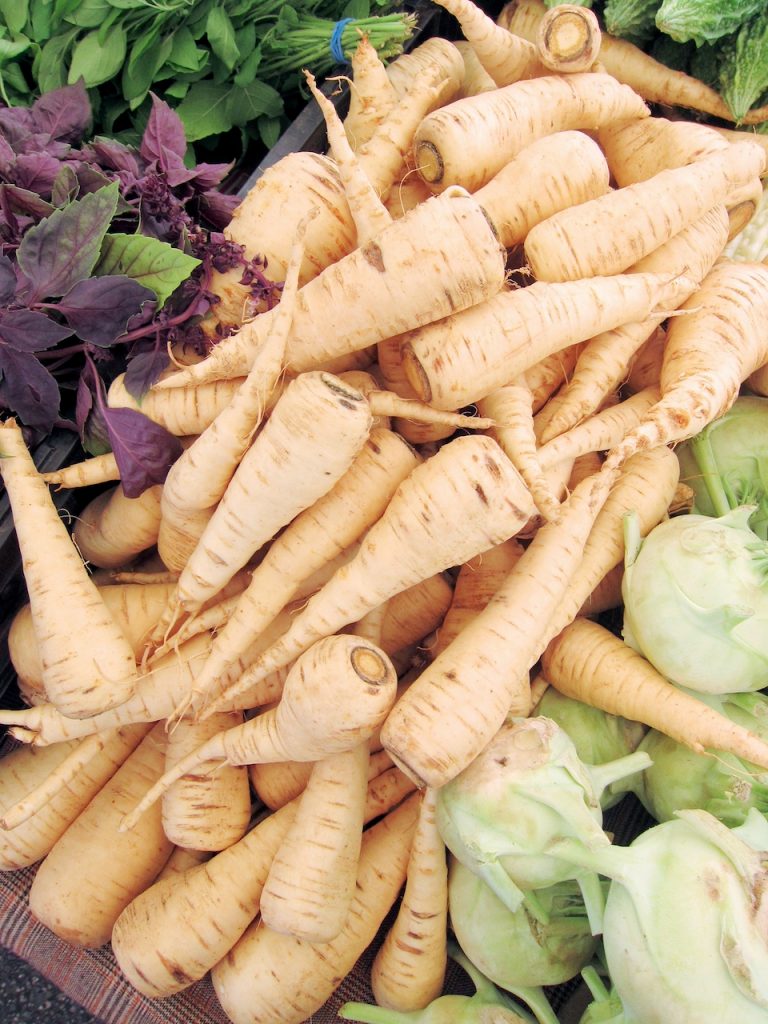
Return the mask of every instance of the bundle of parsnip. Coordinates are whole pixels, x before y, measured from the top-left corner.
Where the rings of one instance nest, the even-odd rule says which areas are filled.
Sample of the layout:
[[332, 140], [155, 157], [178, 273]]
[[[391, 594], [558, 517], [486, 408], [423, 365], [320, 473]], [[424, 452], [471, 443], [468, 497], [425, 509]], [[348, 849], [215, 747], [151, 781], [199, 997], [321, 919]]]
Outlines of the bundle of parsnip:
[[[643, 96], [606, 69], [597, 22], [587, 9], [556, 6], [534, 39], [496, 24], [466, 0], [440, 0], [459, 20], [466, 40], [431, 39], [386, 69], [363, 39], [354, 58], [351, 110], [343, 123], [307, 74], [328, 125], [329, 154], [294, 153], [275, 164], [244, 200], [228, 232], [252, 254], [264, 254], [284, 290], [274, 310], [256, 313], [246, 284], [222, 274], [211, 286], [222, 296], [203, 327], [217, 341], [202, 360], [173, 367], [142, 399], [141, 410], [184, 439], [183, 450], [163, 484], [126, 499], [109, 454], [41, 477], [13, 420], [0, 426], [0, 470], [12, 507], [30, 600], [15, 618], [8, 644], [27, 708], [0, 714], [21, 746], [0, 763], [0, 869], [40, 863], [29, 899], [34, 916], [72, 944], [111, 945], [124, 976], [142, 993], [159, 998], [189, 987], [210, 971], [222, 1008], [235, 1024], [301, 1024], [341, 985], [402, 893], [395, 920], [379, 947], [370, 981], [377, 1003], [403, 1012], [425, 1007], [443, 991], [447, 953], [446, 852], [435, 824], [435, 794], [485, 749], [509, 716], [529, 716], [534, 706], [530, 676], [571, 641], [571, 660], [553, 675], [568, 692], [700, 749], [715, 746], [768, 769], [768, 746], [717, 713], [695, 713], [638, 654], [601, 672], [603, 636], [573, 626], [620, 604], [624, 514], [632, 510], [645, 534], [681, 500], [674, 446], [723, 413], [768, 358], [768, 265], [725, 260], [722, 250], [754, 213], [766, 168], [766, 149], [748, 136], [653, 115]], [[69, 531], [57, 514], [48, 488], [98, 484], [102, 489]], [[119, 379], [108, 396], [114, 406], [133, 402]]]

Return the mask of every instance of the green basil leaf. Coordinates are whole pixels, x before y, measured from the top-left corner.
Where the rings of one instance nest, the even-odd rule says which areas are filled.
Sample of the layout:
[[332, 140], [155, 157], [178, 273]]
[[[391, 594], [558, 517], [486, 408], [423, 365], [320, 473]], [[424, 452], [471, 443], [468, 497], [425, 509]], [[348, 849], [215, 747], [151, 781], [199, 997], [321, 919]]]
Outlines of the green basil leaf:
[[281, 96], [274, 88], [258, 80], [256, 80], [244, 87], [233, 87], [230, 91], [226, 101], [226, 106], [233, 125], [243, 125], [263, 115], [271, 117], [278, 117], [283, 111], [283, 102]]
[[66, 17], [68, 22], [81, 28], [96, 28], [101, 26], [106, 16], [112, 9], [107, 0], [82, 0], [76, 10]]
[[223, 7], [214, 7], [209, 11], [206, 23], [206, 34], [212, 51], [231, 73], [241, 57], [237, 46], [234, 29], [231, 20]]
[[88, 88], [100, 85], [115, 77], [121, 69], [125, 60], [127, 45], [127, 38], [125, 30], [122, 26], [115, 25], [110, 30], [105, 40], [100, 42], [98, 30], [93, 30], [79, 40], [74, 48], [67, 78], [69, 84], [74, 84], [81, 76]]
[[184, 125], [187, 141], [192, 142], [228, 131], [233, 125], [227, 105], [227, 97], [230, 91], [229, 87], [205, 80], [193, 83], [185, 97], [176, 109]]
[[0, 0], [0, 15], [11, 34], [17, 35], [22, 33], [26, 24], [29, 14], [29, 0]]
[[208, 60], [208, 52], [196, 45], [194, 37], [186, 25], [182, 25], [173, 33], [171, 50], [167, 59], [169, 65], [178, 71], [198, 71], [204, 68]]
[[38, 85], [42, 92], [47, 92], [61, 87], [66, 84], [67, 76], [67, 55], [79, 33], [78, 29], [74, 28], [62, 34], [53, 36], [44, 44], [35, 60], [34, 69]]
[[260, 46], [256, 46], [251, 51], [241, 65], [233, 80], [234, 84], [239, 87], [244, 87], [250, 85], [256, 77], [262, 56], [262, 51]]
[[257, 126], [261, 140], [268, 149], [273, 147], [277, 142], [282, 132], [282, 123], [279, 118], [263, 116], [257, 119]]
[[137, 281], [154, 292], [160, 308], [177, 287], [188, 278], [201, 261], [184, 253], [170, 244], [147, 236], [110, 233], [104, 239], [100, 260], [95, 269], [95, 275], [124, 275]]

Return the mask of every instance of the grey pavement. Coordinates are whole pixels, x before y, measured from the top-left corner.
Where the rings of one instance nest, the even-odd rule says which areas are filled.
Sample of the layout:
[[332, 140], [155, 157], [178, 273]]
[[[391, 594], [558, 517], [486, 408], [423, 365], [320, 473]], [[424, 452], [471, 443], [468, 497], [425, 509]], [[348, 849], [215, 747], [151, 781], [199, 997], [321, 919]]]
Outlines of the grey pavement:
[[66, 996], [25, 962], [6, 950], [0, 948], [0, 1024], [101, 1024], [98, 1020]]

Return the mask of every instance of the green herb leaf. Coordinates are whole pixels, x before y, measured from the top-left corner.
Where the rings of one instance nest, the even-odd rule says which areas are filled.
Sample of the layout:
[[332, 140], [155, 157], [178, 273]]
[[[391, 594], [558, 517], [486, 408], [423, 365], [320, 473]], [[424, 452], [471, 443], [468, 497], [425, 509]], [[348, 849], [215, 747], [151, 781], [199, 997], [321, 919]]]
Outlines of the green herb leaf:
[[177, 71], [198, 71], [205, 67], [208, 60], [208, 52], [197, 46], [192, 34], [186, 25], [182, 25], [173, 33], [171, 50], [166, 62]]
[[277, 117], [283, 111], [283, 102], [279, 93], [270, 86], [263, 82], [256, 80], [244, 87], [233, 87], [230, 91], [226, 101], [226, 107], [233, 125], [241, 126], [261, 116]]
[[3, 21], [11, 33], [15, 35], [22, 33], [26, 24], [29, 12], [29, 4], [28, 0], [0, 0], [0, 15]]
[[74, 48], [67, 79], [70, 85], [82, 77], [87, 87], [94, 87], [110, 80], [121, 70], [126, 57], [127, 37], [125, 30], [122, 26], [114, 25], [102, 42], [99, 30], [93, 30], [79, 40]]
[[176, 109], [184, 125], [187, 141], [193, 142], [211, 135], [228, 131], [233, 125], [227, 106], [227, 97], [230, 91], [227, 86], [205, 81], [193, 83], [184, 99]]
[[74, 28], [67, 32], [52, 36], [43, 46], [35, 62], [34, 68], [40, 90], [46, 92], [57, 89], [66, 84], [67, 72], [67, 54], [79, 33], [78, 29]]
[[137, 281], [154, 292], [160, 308], [177, 287], [188, 278], [201, 261], [182, 252], [169, 244], [147, 236], [110, 233], [104, 239], [100, 259], [95, 269], [95, 275], [124, 275]]
[[206, 32], [210, 46], [214, 54], [220, 59], [230, 73], [239, 61], [241, 56], [235, 39], [235, 33], [231, 20], [223, 7], [214, 7], [209, 12], [206, 23]]

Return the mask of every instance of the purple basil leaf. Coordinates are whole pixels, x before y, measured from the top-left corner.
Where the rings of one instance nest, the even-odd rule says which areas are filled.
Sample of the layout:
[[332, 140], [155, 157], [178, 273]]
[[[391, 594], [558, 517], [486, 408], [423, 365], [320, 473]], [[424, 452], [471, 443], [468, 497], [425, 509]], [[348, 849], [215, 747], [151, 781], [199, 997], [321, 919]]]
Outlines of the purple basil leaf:
[[79, 183], [75, 171], [70, 164], [59, 165], [59, 170], [52, 184], [50, 192], [52, 203], [57, 207], [62, 207], [75, 200], [79, 194]]
[[16, 154], [14, 150], [2, 134], [0, 134], [0, 172], [7, 175], [15, 159]]
[[77, 179], [79, 188], [79, 195], [83, 195], [95, 192], [107, 185], [114, 179], [98, 168], [88, 163], [78, 163], [73, 169]]
[[72, 148], [69, 144], [51, 139], [47, 133], [35, 132], [27, 135], [22, 139], [18, 140], [15, 146], [17, 153], [29, 155], [38, 154], [45, 154], [59, 160], [64, 160], [71, 154]]
[[222, 229], [230, 223], [234, 211], [241, 201], [240, 197], [210, 190], [201, 194], [199, 201], [200, 213], [215, 229]]
[[137, 410], [126, 408], [104, 408], [103, 413], [111, 445], [117, 464], [123, 489], [127, 497], [137, 497], [150, 486], [163, 483], [171, 466], [182, 452], [182, 446], [178, 438]]
[[14, 168], [14, 179], [16, 184], [21, 187], [37, 193], [44, 197], [49, 197], [55, 180], [61, 169], [61, 162], [45, 153], [31, 153], [18, 156]]
[[150, 162], [156, 161], [160, 169], [166, 173], [169, 183], [173, 186], [195, 178], [195, 171], [184, 166], [184, 157], [187, 147], [185, 131], [180, 116], [167, 104], [152, 92], [152, 106], [139, 148], [140, 155]]
[[128, 359], [124, 380], [126, 390], [135, 398], [139, 400], [159, 377], [163, 370], [169, 365], [170, 361], [167, 349], [163, 346], [159, 346], [148, 339], [146, 345], [135, 344]]
[[14, 107], [0, 108], [0, 131], [15, 149], [18, 142], [35, 131], [34, 117], [28, 107]]
[[124, 334], [132, 317], [141, 312], [142, 304], [155, 301], [155, 294], [138, 282], [123, 275], [107, 275], [100, 277], [85, 279], [75, 284], [56, 306], [74, 332], [83, 340], [100, 347], [110, 347], [120, 335]]
[[83, 81], [81, 78], [78, 82], [49, 91], [38, 98], [31, 107], [35, 125], [46, 132], [54, 139], [60, 139], [70, 142], [78, 142], [90, 127], [92, 118], [90, 101]]
[[234, 161], [226, 164], [222, 163], [213, 164], [207, 163], [200, 163], [196, 165], [193, 183], [195, 187], [198, 191], [206, 191], [217, 187], [232, 168], [234, 165]]
[[141, 176], [141, 168], [133, 150], [116, 140], [100, 137], [96, 137], [87, 144], [83, 149], [84, 156], [105, 168], [117, 171], [127, 171], [136, 177]]
[[48, 349], [72, 334], [72, 330], [68, 327], [57, 323], [44, 314], [31, 310], [21, 309], [8, 311], [0, 315], [0, 339], [15, 350], [23, 352], [35, 352]]
[[56, 208], [36, 193], [12, 184], [0, 184], [0, 188], [4, 195], [4, 199], [15, 213], [31, 216], [35, 221], [48, 217]]
[[9, 258], [3, 254], [0, 254], [0, 304], [4, 305], [8, 305], [14, 297], [16, 289], [16, 278], [13, 264]]
[[85, 369], [80, 375], [77, 386], [76, 395], [75, 418], [76, 424], [81, 437], [85, 437], [86, 427], [86, 423], [91, 412], [94, 407], [93, 394], [87, 382]]
[[61, 210], [56, 210], [47, 218], [26, 233], [17, 251], [17, 260], [20, 268], [31, 284], [33, 299], [63, 296], [77, 281], [88, 278], [99, 257], [101, 245], [115, 211], [120, 190], [115, 182], [70, 204]]
[[60, 397], [58, 384], [48, 370], [29, 352], [21, 352], [4, 345], [0, 345], [0, 404], [17, 414], [24, 424], [40, 428], [49, 433], [58, 417]]

